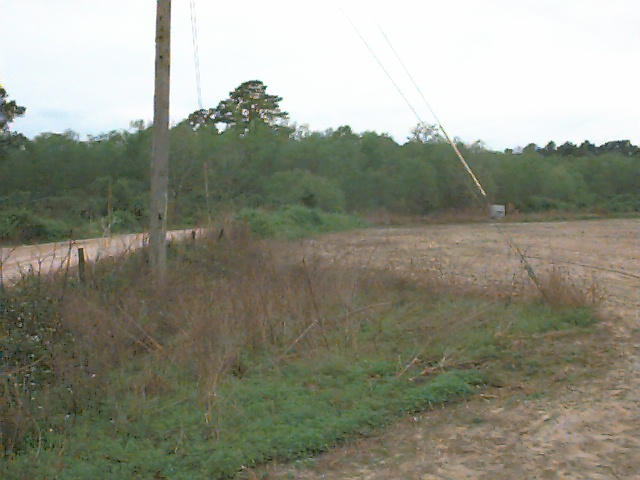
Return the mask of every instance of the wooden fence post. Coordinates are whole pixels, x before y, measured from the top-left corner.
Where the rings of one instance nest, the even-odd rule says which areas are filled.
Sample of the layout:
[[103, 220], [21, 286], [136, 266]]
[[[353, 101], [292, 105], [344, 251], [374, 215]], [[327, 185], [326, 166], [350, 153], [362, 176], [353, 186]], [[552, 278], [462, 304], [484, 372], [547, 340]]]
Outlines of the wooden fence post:
[[85, 283], [85, 263], [84, 250], [82, 247], [78, 247], [77, 251], [78, 257], [78, 274], [79, 280], [81, 283]]

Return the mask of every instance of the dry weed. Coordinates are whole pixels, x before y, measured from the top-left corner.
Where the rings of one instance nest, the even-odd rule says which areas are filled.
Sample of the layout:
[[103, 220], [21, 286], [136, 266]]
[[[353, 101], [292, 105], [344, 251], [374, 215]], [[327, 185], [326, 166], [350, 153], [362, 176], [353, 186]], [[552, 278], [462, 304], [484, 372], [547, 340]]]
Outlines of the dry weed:
[[[32, 382], [33, 375], [13, 375], [4, 386], [0, 447], [9, 453], [39, 424], [55, 424], [57, 418], [89, 408], [105, 395], [133, 394], [145, 401], [185, 382], [194, 382], [213, 399], [217, 382], [226, 374], [242, 376], [250, 366], [246, 364], [248, 355], [263, 354], [282, 360], [326, 344], [327, 332], [336, 327], [358, 322], [363, 311], [364, 291], [369, 299], [374, 288], [384, 289], [384, 281], [357, 268], [339, 268], [320, 258], [288, 258], [290, 245], [253, 241], [244, 226], [236, 226], [193, 241], [172, 243], [169, 248], [168, 288], [160, 292], [151, 287], [146, 252], [141, 250], [87, 264], [85, 284], [76, 279], [75, 272], [67, 266], [51, 276], [27, 276], [11, 292], [11, 304], [28, 304], [34, 319], [28, 328], [23, 325], [18, 311], [13, 325], [8, 318], [3, 318], [4, 330], [25, 340], [37, 334], [40, 343], [30, 358], [13, 359], [18, 366], [38, 361], [44, 373]], [[38, 310], [42, 298], [50, 298], [51, 310], [46, 312]], [[124, 381], [118, 371], [124, 371], [136, 382]], [[46, 326], [55, 317], [55, 329]]]
[[579, 277], [571, 273], [568, 269], [553, 265], [550, 268], [538, 275], [538, 278], [540, 294], [544, 300], [552, 306], [567, 307], [580, 307], [584, 306], [593, 307], [597, 307], [602, 304], [606, 297], [606, 293], [601, 285], [595, 277]]

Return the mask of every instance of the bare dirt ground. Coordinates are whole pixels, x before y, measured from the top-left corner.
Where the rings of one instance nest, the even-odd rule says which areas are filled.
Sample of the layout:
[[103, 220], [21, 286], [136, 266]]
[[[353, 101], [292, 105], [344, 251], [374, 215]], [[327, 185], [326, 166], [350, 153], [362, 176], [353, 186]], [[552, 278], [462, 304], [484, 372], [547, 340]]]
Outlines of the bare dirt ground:
[[[610, 352], [605, 372], [578, 382], [564, 381], [533, 392], [519, 387], [492, 389], [480, 398], [407, 417], [376, 437], [362, 440], [318, 457], [290, 465], [271, 465], [267, 478], [345, 479], [640, 479], [640, 220], [599, 220], [586, 221], [520, 224], [504, 224], [503, 229], [528, 255], [534, 268], [542, 270], [552, 264], [565, 267], [574, 278], [596, 277], [608, 294], [603, 309], [606, 348]], [[304, 242], [305, 255], [317, 255], [336, 261], [394, 269], [419, 281], [422, 272], [435, 271], [457, 281], [508, 291], [515, 277], [522, 278], [519, 260], [509, 249], [504, 238], [493, 226], [485, 224], [468, 224], [367, 230], [331, 235]]]

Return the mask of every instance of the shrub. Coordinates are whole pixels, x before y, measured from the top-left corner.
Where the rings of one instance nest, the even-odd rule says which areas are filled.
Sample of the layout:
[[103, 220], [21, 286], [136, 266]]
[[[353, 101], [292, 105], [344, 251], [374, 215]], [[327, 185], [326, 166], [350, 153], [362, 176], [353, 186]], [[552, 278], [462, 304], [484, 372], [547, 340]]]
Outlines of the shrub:
[[598, 207], [601, 210], [605, 212], [612, 212], [616, 213], [623, 212], [640, 212], [640, 194], [636, 195], [630, 194], [619, 194], [621, 195], [616, 195], [602, 202]]
[[47, 219], [41, 217], [25, 209], [12, 209], [0, 213], [0, 241], [19, 242], [28, 242], [48, 240], [58, 240], [69, 236], [71, 229], [68, 225], [59, 220]]
[[238, 212], [234, 219], [246, 222], [251, 232], [260, 237], [270, 237], [275, 235], [276, 231], [275, 227], [269, 215], [262, 210], [258, 209], [244, 208]]
[[251, 232], [260, 237], [277, 237], [291, 239], [314, 234], [364, 227], [368, 224], [356, 216], [339, 213], [329, 213], [299, 205], [293, 205], [282, 209], [271, 211], [260, 209], [243, 209], [236, 215], [235, 219], [246, 222]]
[[329, 179], [304, 170], [295, 169], [290, 171], [277, 172], [267, 180], [264, 187], [266, 203], [277, 207], [285, 205], [301, 205], [311, 208], [318, 208], [325, 211], [334, 212], [343, 211], [345, 204], [345, 195], [337, 184]]

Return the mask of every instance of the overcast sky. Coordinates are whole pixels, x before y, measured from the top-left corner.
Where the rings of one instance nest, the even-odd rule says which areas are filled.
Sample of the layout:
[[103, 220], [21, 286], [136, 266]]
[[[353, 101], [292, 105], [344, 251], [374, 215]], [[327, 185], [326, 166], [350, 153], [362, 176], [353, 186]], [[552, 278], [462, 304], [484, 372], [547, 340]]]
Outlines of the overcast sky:
[[[385, 42], [378, 26], [383, 28], [450, 134], [469, 142], [480, 139], [495, 149], [537, 143], [589, 140], [598, 144], [608, 140], [627, 139], [640, 144], [640, 2], [636, 0], [571, 0], [313, 1], [230, 1], [196, 0], [203, 101], [206, 107], [213, 107], [241, 82], [257, 78], [267, 84], [269, 93], [283, 96], [282, 108], [289, 112], [292, 121], [317, 130], [348, 124], [356, 131], [372, 130], [389, 133], [403, 143], [417, 120], [353, 30], [340, 8], [352, 19], [425, 121], [434, 121]], [[152, 119], [155, 17], [155, 0], [0, 0], [0, 81], [12, 98], [28, 108], [26, 116], [15, 122], [13, 129], [30, 136], [47, 131], [60, 132], [70, 128], [83, 135], [127, 128], [132, 119]], [[197, 108], [189, 0], [173, 0], [171, 118], [177, 123]]]

